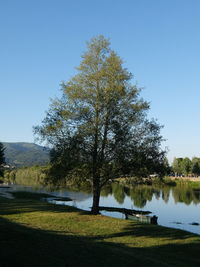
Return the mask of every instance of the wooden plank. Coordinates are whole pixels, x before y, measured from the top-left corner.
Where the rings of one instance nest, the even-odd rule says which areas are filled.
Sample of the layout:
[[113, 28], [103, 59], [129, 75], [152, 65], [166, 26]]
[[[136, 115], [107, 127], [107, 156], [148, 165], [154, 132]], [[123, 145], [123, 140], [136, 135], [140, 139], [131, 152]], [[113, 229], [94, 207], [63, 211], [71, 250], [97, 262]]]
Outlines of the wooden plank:
[[126, 214], [131, 214], [129, 215], [136, 214], [141, 214], [146, 215], [151, 213], [153, 213], [149, 211], [137, 210], [122, 208], [114, 207], [110, 207], [100, 206], [99, 209], [99, 211], [102, 210], [113, 212], [120, 212]]

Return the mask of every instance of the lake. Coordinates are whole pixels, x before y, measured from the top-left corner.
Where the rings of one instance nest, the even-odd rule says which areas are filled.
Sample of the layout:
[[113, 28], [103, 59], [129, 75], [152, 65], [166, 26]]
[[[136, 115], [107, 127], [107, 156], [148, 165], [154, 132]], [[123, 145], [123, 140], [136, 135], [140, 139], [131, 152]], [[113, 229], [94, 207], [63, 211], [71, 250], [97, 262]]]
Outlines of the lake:
[[[152, 212], [152, 215], [158, 216], [158, 224], [164, 226], [182, 229], [195, 233], [200, 234], [200, 187], [184, 183], [179, 184], [175, 186], [154, 186], [140, 185], [132, 187], [126, 187], [117, 183], [114, 183], [102, 189], [100, 201], [100, 206], [108, 206], [132, 209], [147, 210]], [[60, 189], [51, 189], [51, 194], [61, 197], [70, 197], [73, 201], [68, 202], [62, 201], [54, 201], [55, 204], [71, 205], [84, 210], [90, 210], [92, 203], [92, 195], [89, 189], [79, 189], [79, 191], [68, 188]], [[21, 190], [42, 192], [49, 193], [50, 189], [39, 187], [31, 187], [15, 185], [12, 190]], [[105, 215], [124, 219], [124, 215], [116, 212], [100, 212]], [[192, 225], [192, 223], [198, 223], [199, 225]]]

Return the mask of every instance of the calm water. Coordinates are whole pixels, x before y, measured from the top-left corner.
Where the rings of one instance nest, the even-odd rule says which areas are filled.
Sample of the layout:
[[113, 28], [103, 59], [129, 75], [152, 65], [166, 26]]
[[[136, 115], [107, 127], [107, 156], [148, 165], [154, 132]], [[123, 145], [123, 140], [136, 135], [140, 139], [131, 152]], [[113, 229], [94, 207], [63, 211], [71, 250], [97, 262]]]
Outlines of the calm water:
[[[189, 186], [185, 184], [172, 187], [167, 186], [163, 187], [147, 186], [136, 186], [132, 188], [128, 188], [118, 184], [113, 184], [106, 187], [102, 190], [100, 201], [100, 206], [107, 206], [137, 209], [151, 211], [153, 215], [158, 215], [158, 224], [165, 226], [182, 229], [195, 233], [200, 234], [200, 225], [190, 225], [195, 222], [200, 224], [200, 188]], [[84, 210], [90, 210], [92, 203], [92, 195], [89, 189], [81, 190], [78, 192], [68, 188], [69, 189], [51, 190], [51, 194], [61, 197], [70, 197], [74, 201], [66, 202], [57, 202], [57, 204], [71, 205]], [[42, 192], [49, 192], [49, 190], [39, 187], [34, 187], [14, 186], [12, 190], [22, 190]], [[107, 212], [102, 212], [103, 214], [114, 217], [121, 218], [125, 218], [121, 213]]]

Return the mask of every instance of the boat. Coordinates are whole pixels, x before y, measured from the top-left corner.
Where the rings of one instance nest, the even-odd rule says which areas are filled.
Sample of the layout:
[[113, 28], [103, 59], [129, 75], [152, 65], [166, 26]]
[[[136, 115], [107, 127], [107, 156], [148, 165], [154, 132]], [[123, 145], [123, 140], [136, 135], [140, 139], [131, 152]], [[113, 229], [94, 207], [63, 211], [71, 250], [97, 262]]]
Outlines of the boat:
[[149, 211], [137, 210], [122, 208], [114, 207], [110, 207], [100, 206], [99, 209], [100, 211], [103, 210], [111, 212], [119, 212], [124, 214], [125, 215], [125, 219], [132, 220], [144, 223], [153, 224], [157, 225], [157, 221], [158, 217], [154, 215], [155, 216], [150, 216], [148, 215], [152, 212]]
[[136, 210], [123, 208], [115, 207], [111, 207], [99, 206], [99, 211], [103, 210], [111, 212], [120, 212], [124, 214], [131, 214], [129, 215], [136, 214], [147, 215], [151, 213], [150, 211]]
[[154, 215], [155, 216], [151, 216], [140, 214], [131, 214], [125, 213], [125, 219], [136, 221], [144, 223], [153, 224], [157, 225], [157, 221], [158, 217]]

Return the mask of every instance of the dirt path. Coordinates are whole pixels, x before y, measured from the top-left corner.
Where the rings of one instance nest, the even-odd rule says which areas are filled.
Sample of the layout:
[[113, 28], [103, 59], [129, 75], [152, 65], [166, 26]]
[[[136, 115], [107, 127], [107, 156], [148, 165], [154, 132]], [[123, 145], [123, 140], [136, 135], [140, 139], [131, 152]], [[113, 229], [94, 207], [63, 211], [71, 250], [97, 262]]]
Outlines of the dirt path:
[[176, 177], [170, 176], [172, 177], [168, 177], [172, 180], [176, 180], [176, 179], [184, 181], [198, 181], [199, 182], [200, 181], [200, 177]]

